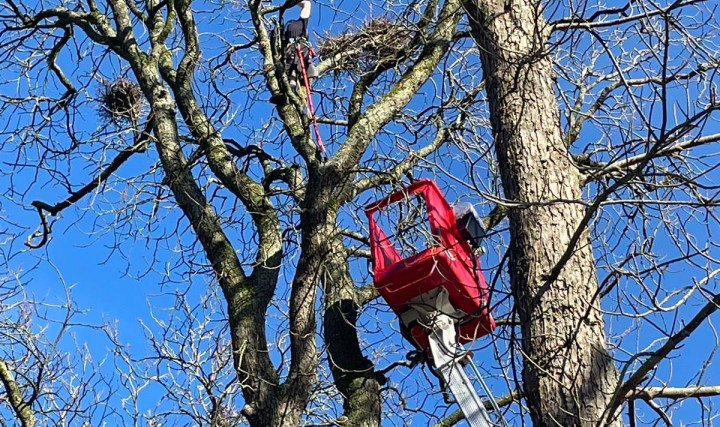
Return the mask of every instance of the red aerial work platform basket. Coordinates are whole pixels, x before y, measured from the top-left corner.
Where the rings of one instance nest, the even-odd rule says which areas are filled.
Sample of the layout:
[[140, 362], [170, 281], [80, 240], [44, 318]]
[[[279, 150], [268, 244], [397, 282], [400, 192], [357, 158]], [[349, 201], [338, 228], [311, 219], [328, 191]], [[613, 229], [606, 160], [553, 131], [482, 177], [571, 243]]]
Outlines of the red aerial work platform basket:
[[[480, 269], [480, 263], [459, 228], [453, 211], [435, 183], [430, 180], [419, 180], [381, 200], [368, 205], [365, 210], [369, 220], [370, 244], [374, 268], [374, 286], [398, 316], [418, 346], [424, 349], [428, 348], [427, 329], [420, 324], [422, 316], [418, 316], [413, 313], [438, 309], [437, 299], [449, 300], [451, 306], [440, 309], [457, 320], [460, 343], [466, 343], [494, 330], [495, 322], [489, 311], [487, 283]], [[396, 223], [403, 222], [401, 209], [392, 209], [402, 204], [414, 203], [425, 210], [426, 234], [421, 239], [427, 246], [406, 257], [400, 241], [406, 238], [405, 233], [419, 233], [417, 227], [383, 227], [376, 218], [383, 214]]]

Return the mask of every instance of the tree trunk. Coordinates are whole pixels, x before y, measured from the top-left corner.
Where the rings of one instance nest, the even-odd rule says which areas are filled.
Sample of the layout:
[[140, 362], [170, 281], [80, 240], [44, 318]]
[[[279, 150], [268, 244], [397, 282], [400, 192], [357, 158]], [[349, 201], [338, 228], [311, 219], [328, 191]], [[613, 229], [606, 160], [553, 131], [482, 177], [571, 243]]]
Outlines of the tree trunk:
[[[522, 334], [524, 394], [535, 426], [589, 426], [597, 424], [618, 382], [617, 370], [607, 351], [603, 320], [597, 296], [598, 285], [589, 233], [585, 230], [575, 245], [571, 242], [584, 214], [583, 204], [571, 202], [582, 199], [581, 179], [562, 137], [559, 111], [553, 87], [553, 70], [547, 47], [547, 32], [542, 15], [542, 5], [537, 1], [464, 0], [475, 40], [479, 46], [488, 95], [497, 156], [506, 198], [521, 205], [508, 210], [511, 234], [509, 273]], [[573, 253], [555, 279], [548, 276], [570, 245]]]
[[376, 372], [374, 364], [362, 354], [356, 324], [360, 307], [357, 295], [357, 289], [352, 280], [346, 258], [346, 249], [343, 244], [339, 228], [336, 222], [337, 213], [332, 211], [325, 229], [327, 258], [323, 278], [325, 307], [323, 328], [329, 362], [335, 385], [344, 397], [344, 425], [359, 427], [378, 427], [381, 422], [382, 403], [380, 390], [385, 381], [383, 375]]

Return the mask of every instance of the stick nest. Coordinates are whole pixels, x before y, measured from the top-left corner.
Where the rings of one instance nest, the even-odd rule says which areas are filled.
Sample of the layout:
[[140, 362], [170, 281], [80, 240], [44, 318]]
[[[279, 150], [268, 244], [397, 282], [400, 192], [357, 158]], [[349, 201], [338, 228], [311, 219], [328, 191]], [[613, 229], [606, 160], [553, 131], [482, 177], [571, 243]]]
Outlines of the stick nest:
[[143, 94], [138, 84], [127, 79], [121, 78], [113, 81], [103, 81], [99, 96], [99, 114], [104, 118], [115, 123], [133, 123], [140, 115], [143, 103]]
[[390, 61], [397, 62], [406, 56], [405, 52], [413, 36], [413, 30], [408, 24], [395, 22], [385, 17], [371, 19], [355, 30], [350, 29], [336, 36], [330, 36], [322, 37], [317, 45], [319, 55], [324, 59], [338, 58], [330, 69], [339, 71], [358, 72], [367, 72], [373, 70], [381, 63]]

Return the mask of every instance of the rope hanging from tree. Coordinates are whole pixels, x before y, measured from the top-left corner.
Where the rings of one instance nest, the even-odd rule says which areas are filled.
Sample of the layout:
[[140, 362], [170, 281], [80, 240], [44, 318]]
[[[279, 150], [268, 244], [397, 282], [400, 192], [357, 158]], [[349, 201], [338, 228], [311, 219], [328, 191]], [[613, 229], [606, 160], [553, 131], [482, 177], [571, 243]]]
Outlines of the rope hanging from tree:
[[299, 18], [288, 22], [285, 28], [284, 37], [285, 54], [287, 63], [288, 72], [293, 82], [297, 80], [297, 86], [304, 86], [309, 116], [312, 120], [314, 128], [316, 145], [323, 158], [327, 158], [327, 154], [320, 134], [311, 93], [310, 82], [310, 78], [314, 78], [318, 76], [318, 72], [311, 60], [316, 54], [309, 42], [308, 22], [311, 12], [311, 2], [308, 0], [303, 0], [298, 5], [301, 9]]

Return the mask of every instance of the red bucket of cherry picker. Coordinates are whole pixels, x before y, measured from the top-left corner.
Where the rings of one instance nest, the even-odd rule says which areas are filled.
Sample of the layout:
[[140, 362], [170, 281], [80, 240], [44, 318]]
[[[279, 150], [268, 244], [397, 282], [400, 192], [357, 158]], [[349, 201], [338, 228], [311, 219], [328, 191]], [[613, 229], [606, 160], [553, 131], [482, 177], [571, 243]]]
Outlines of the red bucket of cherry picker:
[[463, 228], [459, 227], [454, 212], [435, 183], [430, 180], [419, 180], [385, 198], [368, 205], [365, 209], [369, 220], [370, 244], [373, 263], [374, 286], [401, 319], [401, 323], [417, 346], [423, 349], [428, 349], [427, 329], [413, 313], [432, 310], [439, 293], [450, 302], [451, 308], [441, 310], [457, 320], [460, 344], [469, 342], [492, 331], [496, 324], [489, 311], [487, 286], [479, 261], [473, 252]]

